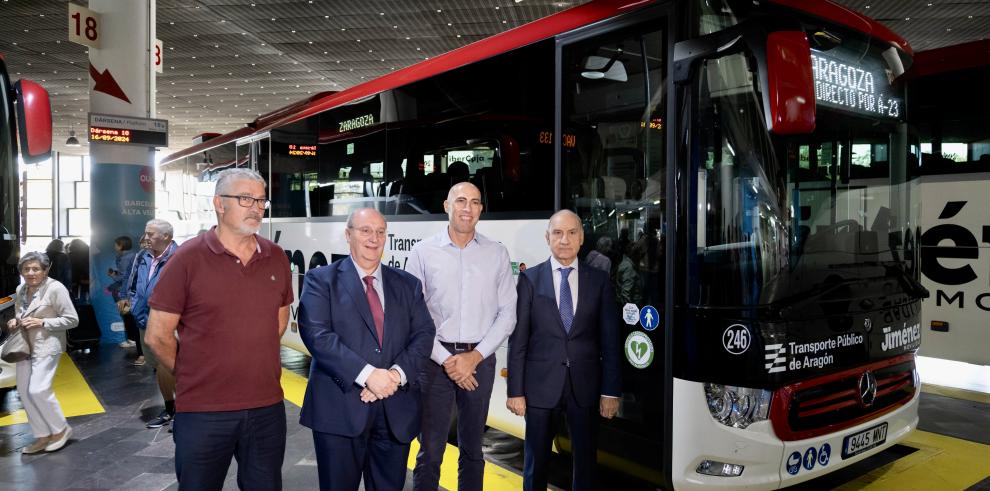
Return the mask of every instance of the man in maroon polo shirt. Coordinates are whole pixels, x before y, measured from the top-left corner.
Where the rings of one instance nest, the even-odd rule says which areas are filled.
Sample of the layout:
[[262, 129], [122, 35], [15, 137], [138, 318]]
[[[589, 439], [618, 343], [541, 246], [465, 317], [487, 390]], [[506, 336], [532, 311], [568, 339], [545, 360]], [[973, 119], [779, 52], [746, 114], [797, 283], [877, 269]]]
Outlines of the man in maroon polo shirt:
[[257, 234], [265, 211], [269, 207], [263, 177], [249, 169], [230, 169], [219, 173], [213, 202], [218, 218], [217, 226], [180, 246], [164, 269], [149, 303], [151, 307], [146, 336], [147, 343], [164, 366], [174, 372], [176, 380], [176, 413], [173, 423], [176, 474], [182, 489], [221, 490], [232, 456], [238, 459], [238, 484], [240, 489], [281, 490], [281, 467], [285, 453], [286, 423], [280, 376], [279, 340], [286, 327], [293, 297], [290, 266], [282, 248]]

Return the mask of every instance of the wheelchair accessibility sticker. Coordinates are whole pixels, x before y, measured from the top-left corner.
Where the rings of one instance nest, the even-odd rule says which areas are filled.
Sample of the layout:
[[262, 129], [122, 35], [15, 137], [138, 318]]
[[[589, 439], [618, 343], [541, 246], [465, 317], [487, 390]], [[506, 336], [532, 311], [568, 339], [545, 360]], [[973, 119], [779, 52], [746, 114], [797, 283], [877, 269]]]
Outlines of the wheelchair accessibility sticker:
[[827, 466], [830, 460], [831, 448], [830, 443], [823, 443], [819, 448], [811, 447], [807, 448], [803, 454], [797, 451], [792, 452], [785, 463], [785, 469], [791, 475], [797, 475], [800, 471], [802, 467], [807, 471], [811, 471], [817, 465], [823, 467]]

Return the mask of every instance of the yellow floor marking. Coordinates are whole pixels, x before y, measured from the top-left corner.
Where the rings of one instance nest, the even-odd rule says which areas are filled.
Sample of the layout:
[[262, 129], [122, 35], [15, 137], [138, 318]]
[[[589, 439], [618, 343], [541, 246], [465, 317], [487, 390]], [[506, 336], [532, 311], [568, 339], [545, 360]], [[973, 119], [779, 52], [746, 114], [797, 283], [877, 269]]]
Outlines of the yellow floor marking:
[[281, 383], [284, 393], [284, 398], [287, 400], [300, 407], [302, 406], [307, 382], [307, 378], [299, 375], [283, 367], [281, 377]]
[[939, 395], [951, 398], [958, 399], [967, 400], [986, 404], [990, 404], [990, 394], [968, 390], [929, 384], [922, 384], [922, 392]]
[[[105, 412], [105, 410], [72, 360], [67, 354], [63, 353], [58, 366], [53, 382], [53, 389], [65, 416], [70, 417], [101, 413]], [[9, 413], [0, 413], [0, 426], [7, 426], [27, 422], [26, 412], [22, 409]]]
[[[489, 462], [485, 465], [484, 486], [486, 490], [517, 490], [522, 488], [522, 476]], [[444, 453], [444, 457], [441, 467], [441, 474], [440, 485], [447, 490], [453, 491], [457, 490], [457, 470], [459, 451], [456, 446], [448, 444]], [[302, 406], [307, 380], [306, 378], [283, 368], [281, 379], [281, 383], [285, 395], [285, 399], [298, 406]], [[409, 457], [407, 465], [410, 470], [414, 468], [419, 447], [418, 440], [414, 439], [411, 444]]]
[[990, 460], [990, 446], [947, 436], [916, 430], [900, 443], [919, 449], [916, 452], [867, 473], [857, 479], [838, 488], [840, 490], [879, 489], [964, 489], [988, 477], [990, 470], [986, 465]]
[[[487, 461], [485, 468], [483, 485], [486, 490], [517, 490], [522, 489], [522, 476]], [[441, 467], [440, 486], [451, 491], [457, 491], [457, 480], [459, 451], [456, 446], [447, 443]], [[418, 439], [414, 439], [411, 443], [410, 453], [407, 463], [409, 469], [414, 469], [419, 448]]]

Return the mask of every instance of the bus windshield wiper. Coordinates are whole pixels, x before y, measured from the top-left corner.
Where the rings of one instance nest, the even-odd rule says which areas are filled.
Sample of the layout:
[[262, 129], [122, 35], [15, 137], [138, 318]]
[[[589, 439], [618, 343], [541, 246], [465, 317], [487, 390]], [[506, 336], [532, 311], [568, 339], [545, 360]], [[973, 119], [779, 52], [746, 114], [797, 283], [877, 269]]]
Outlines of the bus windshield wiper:
[[931, 293], [916, 279], [903, 268], [903, 264], [899, 262], [882, 263], [888, 276], [894, 276], [907, 294], [914, 300], [929, 298]]

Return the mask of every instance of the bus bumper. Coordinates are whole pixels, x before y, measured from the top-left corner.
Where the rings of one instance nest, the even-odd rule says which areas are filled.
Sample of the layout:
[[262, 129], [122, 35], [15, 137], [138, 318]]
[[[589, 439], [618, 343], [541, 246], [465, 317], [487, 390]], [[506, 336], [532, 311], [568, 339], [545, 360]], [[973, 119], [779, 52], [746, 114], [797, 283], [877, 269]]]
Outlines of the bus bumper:
[[[842, 431], [804, 440], [784, 442], [777, 437], [769, 420], [755, 423], [744, 429], [725, 426], [712, 418], [706, 405], [703, 384], [675, 378], [672, 447], [672, 481], [675, 489], [703, 489], [715, 487], [738, 489], [774, 489], [799, 483], [828, 473], [878, 453], [900, 441], [917, 426], [918, 418], [919, 389], [911, 401], [880, 417]], [[697, 473], [698, 466], [705, 460], [744, 466], [742, 473], [735, 477], [713, 476]], [[855, 454], [843, 456], [846, 437], [856, 438], [858, 443], [849, 447]], [[883, 444], [875, 444], [873, 438], [884, 432]], [[869, 437], [856, 436], [868, 433]], [[885, 429], [876, 428], [885, 424]]]

